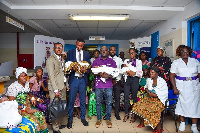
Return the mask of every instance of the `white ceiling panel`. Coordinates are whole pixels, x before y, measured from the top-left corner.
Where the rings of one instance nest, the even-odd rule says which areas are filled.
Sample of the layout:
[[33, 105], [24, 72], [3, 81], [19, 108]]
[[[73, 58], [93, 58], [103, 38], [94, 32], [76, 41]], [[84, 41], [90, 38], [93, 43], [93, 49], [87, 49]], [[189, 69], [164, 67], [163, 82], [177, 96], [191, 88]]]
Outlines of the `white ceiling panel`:
[[[184, 7], [195, 0], [86, 0], [22, 0], [0, 0], [0, 14], [2, 9], [7, 14], [9, 10], [10, 16], [15, 16], [17, 21], [17, 19], [37, 30], [37, 32], [41, 34], [59, 37], [65, 39], [75, 39], [79, 37], [83, 37], [87, 40], [89, 35], [105, 35], [107, 39], [129, 39], [134, 38], [138, 36], [142, 33], [146, 31], [153, 26], [163, 21], [166, 21], [171, 18], [184, 11]], [[69, 14], [129, 14], [129, 20], [123, 21], [74, 21], [69, 19]], [[13, 26], [5, 25], [0, 22], [0, 32], [4, 32], [6, 28], [11, 32], [17, 31], [15, 27], [12, 31]], [[27, 30], [24, 32], [32, 32]]]
[[163, 4], [166, 0], [134, 0], [134, 3], [133, 1], [132, 5], [137, 6], [162, 6]]
[[98, 21], [76, 21], [79, 28], [80, 27], [97, 27], [98, 25]]
[[16, 5], [20, 6], [29, 5], [35, 5], [35, 3], [31, 0], [5, 0], [6, 2], [13, 6]]
[[98, 28], [98, 33], [101, 34], [103, 33], [106, 34], [104, 33], [111, 34], [114, 32], [115, 28]]
[[93, 35], [95, 34], [96, 36], [97, 32], [97, 28], [79, 28], [82, 34]]
[[76, 22], [72, 20], [62, 19], [53, 19], [53, 21], [57, 26], [61, 28], [70, 27], [77, 27], [77, 23]]
[[113, 6], [119, 5], [122, 6], [129, 6], [132, 2], [134, 0], [101, 0], [100, 5], [104, 5]]
[[80, 35], [80, 33], [79, 28], [60, 28], [68, 35], [73, 34], [77, 34]]
[[[55, 4], [55, 0], [29, 0], [32, 1], [36, 4], [34, 5], [62, 5], [67, 4], [67, 1], [65, 0], [56, 0], [56, 2]], [[28, 0], [26, 0], [26, 1], [27, 1]]]
[[117, 28], [114, 32], [114, 34], [126, 34], [132, 31], [133, 28]]
[[120, 23], [120, 21], [99, 21], [98, 27], [117, 27]]
[[167, 0], [164, 4], [163, 6], [167, 6], [171, 7], [169, 6], [174, 7], [178, 7], [182, 6], [183, 7], [190, 3], [190, 2], [194, 0]]
[[169, 11], [171, 12], [167, 11], [141, 11], [143, 12], [139, 11], [134, 11], [132, 15], [134, 16], [134, 19], [143, 20], [167, 20], [173, 16], [174, 16], [180, 12], [174, 11]]
[[85, 0], [66, 0], [68, 5], [84, 5]]
[[117, 26], [120, 27], [135, 27], [143, 21], [141, 20], [124, 20], [126, 21], [121, 21], [119, 25]]

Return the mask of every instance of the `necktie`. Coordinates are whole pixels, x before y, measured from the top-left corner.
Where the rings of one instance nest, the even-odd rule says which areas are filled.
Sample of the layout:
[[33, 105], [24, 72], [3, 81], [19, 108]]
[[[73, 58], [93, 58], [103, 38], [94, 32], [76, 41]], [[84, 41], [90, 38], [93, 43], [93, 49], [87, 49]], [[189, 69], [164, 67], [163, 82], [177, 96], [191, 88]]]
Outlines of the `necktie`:
[[[81, 60], [81, 51], [79, 51], [79, 63]], [[83, 75], [84, 74], [80, 74], [79, 77], [82, 77]]]
[[62, 59], [60, 56], [60, 62], [63, 69], [63, 64]]
[[81, 61], [81, 51], [79, 51], [79, 61]]

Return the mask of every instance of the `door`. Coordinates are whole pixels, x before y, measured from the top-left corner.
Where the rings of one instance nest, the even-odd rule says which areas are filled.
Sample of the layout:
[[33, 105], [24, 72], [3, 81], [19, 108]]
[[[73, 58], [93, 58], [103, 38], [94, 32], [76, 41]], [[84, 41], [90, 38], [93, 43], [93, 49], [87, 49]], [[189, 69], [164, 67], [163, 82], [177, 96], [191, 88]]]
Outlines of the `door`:
[[152, 34], [151, 35], [151, 57], [152, 59], [156, 57], [157, 55], [157, 48], [159, 45], [159, 31], [156, 32]]
[[35, 67], [34, 66], [34, 54], [19, 54], [18, 57], [18, 67], [31, 68]]

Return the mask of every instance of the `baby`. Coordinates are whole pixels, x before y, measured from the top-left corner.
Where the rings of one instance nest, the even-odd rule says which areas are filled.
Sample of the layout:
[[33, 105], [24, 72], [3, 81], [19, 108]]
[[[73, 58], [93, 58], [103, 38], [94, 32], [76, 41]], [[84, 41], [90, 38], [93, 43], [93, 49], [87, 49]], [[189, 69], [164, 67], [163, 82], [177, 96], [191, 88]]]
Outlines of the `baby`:
[[5, 96], [4, 94], [0, 96], [0, 103], [1, 103], [5, 101], [9, 101], [7, 97], [6, 98], [6, 94]]
[[20, 115], [21, 113], [21, 109], [20, 112], [18, 108], [18, 104], [15, 100], [13, 101], [9, 101], [7, 97], [5, 95], [1, 95], [0, 98], [0, 119], [1, 117], [0, 122], [0, 128], [13, 128], [17, 126], [18, 124], [22, 122], [22, 116]]

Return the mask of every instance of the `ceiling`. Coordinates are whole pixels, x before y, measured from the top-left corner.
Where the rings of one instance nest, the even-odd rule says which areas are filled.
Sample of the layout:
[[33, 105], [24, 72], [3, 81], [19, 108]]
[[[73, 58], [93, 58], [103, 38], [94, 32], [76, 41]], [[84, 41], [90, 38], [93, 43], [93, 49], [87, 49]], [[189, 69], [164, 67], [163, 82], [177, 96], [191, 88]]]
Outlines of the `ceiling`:
[[[82, 38], [87, 39], [91, 36], [105, 36], [109, 40], [128, 40], [132, 38], [136, 38], [146, 31], [154, 26], [167, 20], [179, 13], [184, 11], [184, 7], [194, 0], [0, 0], [0, 9], [2, 10], [0, 13], [1, 17], [3, 15], [9, 14], [15, 17], [23, 24], [25, 24], [25, 31], [15, 28], [11, 24], [10, 26], [11, 28], [5, 28], [5, 25], [1, 23], [6, 19], [0, 19], [0, 27], [0, 32], [38, 32], [41, 34], [58, 37], [67, 40], [73, 40], [79, 37], [84, 37]], [[68, 18], [69, 14], [129, 14], [129, 19], [124, 21], [75, 21]], [[8, 27], [9, 27], [7, 23], [6, 25]]]

